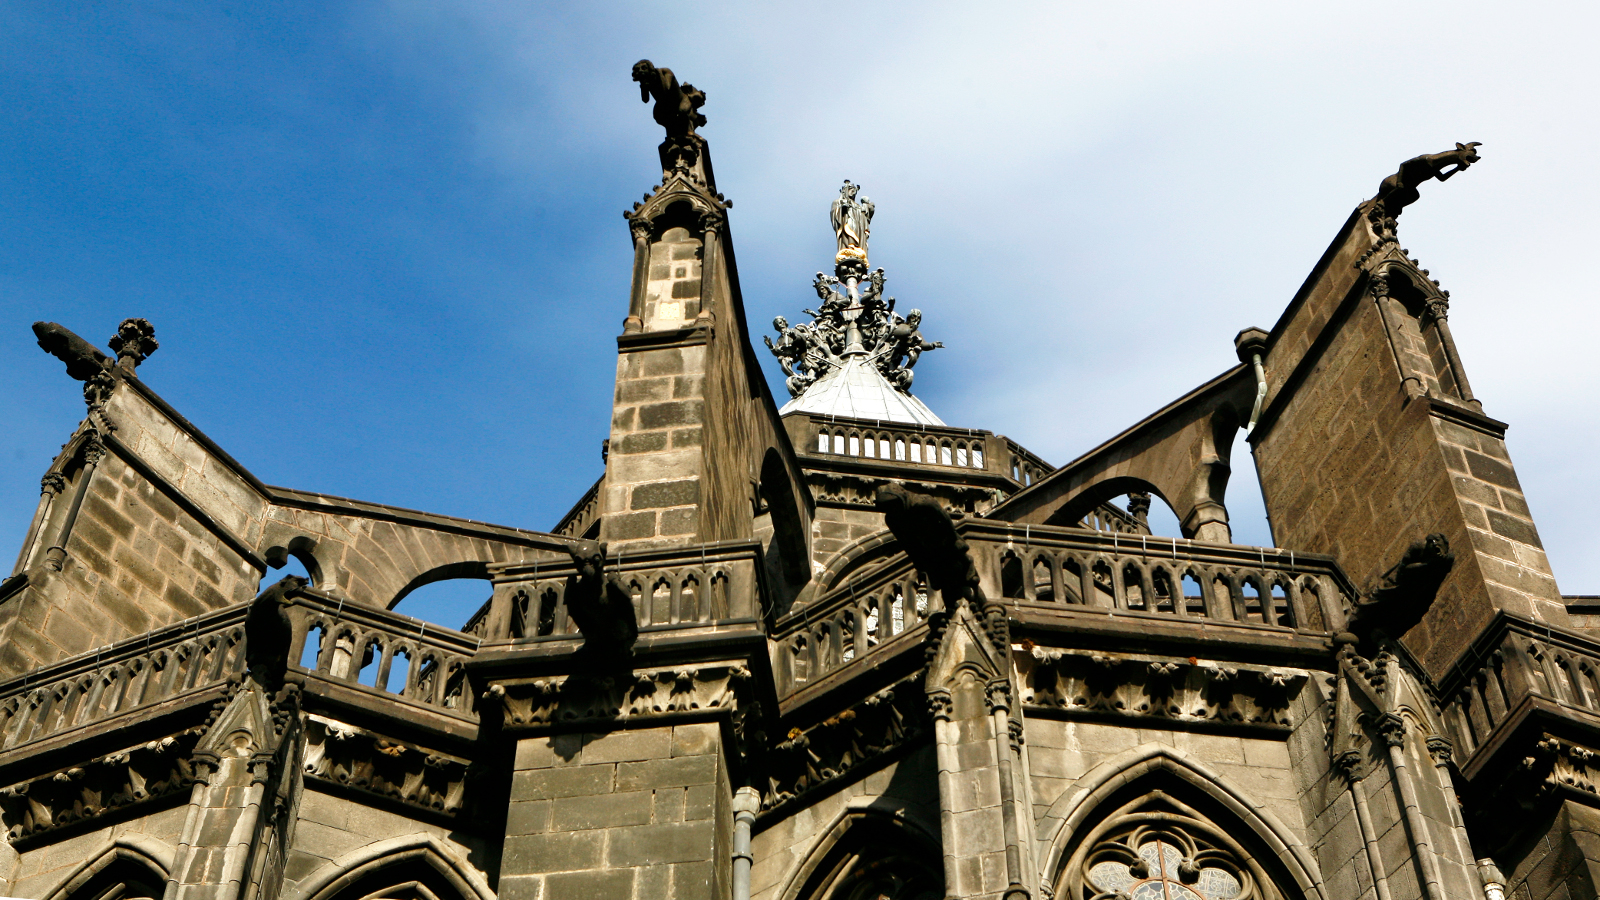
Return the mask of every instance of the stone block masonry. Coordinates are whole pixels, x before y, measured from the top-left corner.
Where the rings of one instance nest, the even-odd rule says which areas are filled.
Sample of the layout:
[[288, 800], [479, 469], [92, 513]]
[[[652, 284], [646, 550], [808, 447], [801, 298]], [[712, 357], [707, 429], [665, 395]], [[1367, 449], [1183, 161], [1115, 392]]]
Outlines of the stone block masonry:
[[703, 433], [706, 345], [692, 345], [621, 352], [619, 356], [614, 411], [604, 492], [605, 519], [601, 536], [613, 545], [647, 547], [688, 544], [700, 540], [703, 491]]
[[509, 805], [499, 895], [506, 900], [554, 900], [568, 897], [601, 900], [644, 900], [721, 897], [726, 889], [729, 843], [727, 807], [731, 793], [717, 723], [696, 723], [600, 733], [581, 733], [521, 739], [517, 745]]

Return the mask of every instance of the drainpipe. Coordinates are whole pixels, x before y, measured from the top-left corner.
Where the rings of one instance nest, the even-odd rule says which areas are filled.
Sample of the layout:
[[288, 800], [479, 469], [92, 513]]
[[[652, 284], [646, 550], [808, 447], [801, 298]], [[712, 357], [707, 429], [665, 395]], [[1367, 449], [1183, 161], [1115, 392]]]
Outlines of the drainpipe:
[[1268, 390], [1262, 358], [1266, 351], [1266, 342], [1269, 335], [1267, 331], [1252, 327], [1243, 330], [1237, 334], [1234, 340], [1237, 355], [1240, 361], [1248, 363], [1252, 366], [1257, 385], [1255, 397], [1248, 424], [1245, 429], [1247, 439], [1258, 422]]
[[753, 787], [740, 787], [735, 793], [732, 804], [734, 812], [733, 880], [732, 900], [749, 900], [751, 891], [751, 872], [753, 860], [751, 852], [751, 834], [752, 826], [760, 805], [760, 795]]

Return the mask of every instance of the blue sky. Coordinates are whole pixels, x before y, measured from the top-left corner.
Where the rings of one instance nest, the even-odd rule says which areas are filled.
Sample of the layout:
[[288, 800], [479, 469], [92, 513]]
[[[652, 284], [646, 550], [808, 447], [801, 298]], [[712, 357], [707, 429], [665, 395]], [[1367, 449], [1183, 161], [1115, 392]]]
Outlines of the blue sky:
[[[1585, 268], [1597, 239], [1595, 16], [1587, 5], [1208, 4], [808, 5], [773, 10], [747, 5], [461, 3], [178, 4], [10, 2], [0, 59], [0, 418], [0, 546], [17, 547], [37, 498], [37, 478], [83, 413], [77, 385], [33, 345], [29, 323], [48, 318], [102, 342], [126, 315], [151, 319], [163, 347], [140, 371], [149, 383], [264, 481], [530, 528], [548, 529], [598, 474], [632, 255], [621, 212], [656, 182], [658, 131], [627, 73], [644, 56], [703, 88], [720, 189], [735, 202], [731, 220], [751, 322], [799, 311], [832, 250], [825, 207], [845, 177], [862, 184], [878, 205], [871, 250], [901, 304], [924, 309], [926, 334], [949, 345], [918, 368], [917, 393], [949, 423], [1002, 431], [1059, 465], [1233, 363], [1231, 336], [1245, 325], [1270, 326], [1351, 209], [1406, 157], [1482, 140], [1483, 163], [1446, 185], [1430, 185], [1401, 221], [1403, 242], [1453, 292], [1452, 326], [1485, 412], [1513, 424], [1508, 441], [1564, 592], [1600, 593], [1596, 404], [1595, 293]], [[1233, 506], [1239, 540], [1267, 541], [1242, 455]]]

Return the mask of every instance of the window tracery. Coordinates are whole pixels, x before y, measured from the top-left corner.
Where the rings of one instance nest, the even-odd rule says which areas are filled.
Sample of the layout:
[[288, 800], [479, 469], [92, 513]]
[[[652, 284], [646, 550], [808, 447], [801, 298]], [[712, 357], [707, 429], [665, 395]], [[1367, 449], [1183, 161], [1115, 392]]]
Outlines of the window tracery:
[[1058, 897], [1074, 900], [1282, 900], [1270, 877], [1243, 846], [1194, 809], [1158, 791], [1130, 803], [1106, 818], [1085, 837], [1064, 870]]

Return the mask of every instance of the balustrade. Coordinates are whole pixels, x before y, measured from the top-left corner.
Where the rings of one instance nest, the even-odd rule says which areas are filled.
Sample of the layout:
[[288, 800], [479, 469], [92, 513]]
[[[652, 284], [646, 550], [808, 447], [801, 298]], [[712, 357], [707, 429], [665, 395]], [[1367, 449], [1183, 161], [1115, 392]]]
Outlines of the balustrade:
[[[710, 626], [727, 619], [747, 620], [756, 616], [755, 585], [759, 546], [751, 542], [731, 542], [699, 548], [652, 551], [610, 560], [604, 572], [630, 595], [640, 629]], [[575, 566], [566, 562], [557, 565], [517, 563], [497, 572], [495, 596], [470, 619], [463, 630], [487, 640], [562, 639], [578, 634], [576, 625], [568, 616], [565, 594], [568, 580], [575, 572]]]
[[314, 593], [297, 597], [288, 611], [292, 630], [291, 658], [302, 668], [362, 690], [394, 696], [465, 718], [475, 718], [475, 708], [465, 668], [480, 643], [477, 638], [387, 610], [346, 604]]
[[[1090, 609], [1113, 615], [1154, 616], [1174, 621], [1221, 623], [1299, 631], [1323, 631], [1341, 603], [1353, 600], [1354, 589], [1331, 559], [1278, 550], [1048, 526], [1011, 526], [977, 519], [959, 523], [989, 597], [1044, 611], [1047, 607]], [[865, 665], [926, 619], [930, 602], [925, 580], [905, 565], [887, 570], [866, 566], [860, 576], [829, 587], [818, 599], [775, 623], [776, 663], [780, 688], [791, 693], [846, 665]]]
[[551, 533], [571, 538], [582, 538], [599, 516], [599, 489], [604, 478], [593, 485], [577, 502], [554, 528]]
[[985, 469], [985, 450], [987, 442], [985, 436], [892, 427], [819, 423], [814, 446], [818, 454], [855, 457], [936, 466]]
[[1580, 633], [1557, 631], [1542, 624], [1503, 615], [1467, 653], [1468, 662], [1460, 665], [1441, 681], [1441, 694], [1444, 698], [1444, 721], [1454, 744], [1461, 750], [1463, 765], [1527, 698], [1533, 697], [1600, 715], [1600, 644]]
[[240, 606], [187, 620], [157, 631], [80, 655], [0, 685], [0, 750], [7, 750], [219, 684], [243, 671], [243, 625], [245, 607]]

